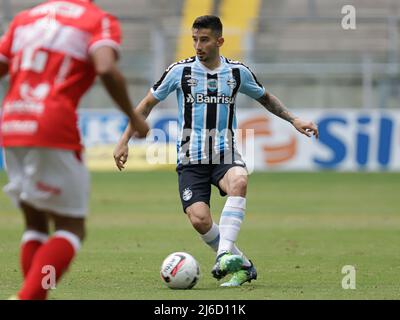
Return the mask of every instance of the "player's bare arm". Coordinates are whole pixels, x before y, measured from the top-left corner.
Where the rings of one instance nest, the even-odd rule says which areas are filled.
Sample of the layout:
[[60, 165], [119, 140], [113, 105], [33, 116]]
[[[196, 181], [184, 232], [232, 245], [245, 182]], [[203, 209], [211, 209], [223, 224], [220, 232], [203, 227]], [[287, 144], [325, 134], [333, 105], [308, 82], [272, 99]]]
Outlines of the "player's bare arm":
[[96, 71], [108, 93], [120, 108], [129, 118], [131, 124], [136, 132], [138, 137], [143, 138], [148, 134], [149, 127], [142, 117], [140, 116], [134, 111], [128, 95], [125, 79], [119, 70], [116, 63], [117, 57], [113, 48], [104, 46], [98, 49], [93, 53], [92, 58]]
[[263, 96], [257, 100], [259, 102], [269, 111], [279, 117], [289, 122], [301, 133], [309, 137], [313, 135], [318, 139], [318, 129], [316, 125], [311, 121], [306, 121], [294, 116], [284, 105], [278, 98], [271, 94], [266, 91]]
[[[129, 123], [120, 139], [117, 144], [114, 150], [113, 156], [117, 167], [120, 171], [125, 168], [125, 163], [127, 162], [129, 150], [128, 145], [130, 139], [134, 134], [130, 124]], [[145, 97], [139, 104], [136, 109], [136, 112], [144, 118], [146, 119], [155, 105], [160, 102], [154, 98], [153, 94], [149, 91]]]
[[[141, 115], [144, 119], [146, 119], [155, 105], [160, 101], [156, 100], [150, 91], [147, 94], [141, 101], [138, 105], [136, 109], [136, 112]], [[127, 144], [132, 136], [134, 135], [134, 131], [132, 129], [130, 124], [129, 124], [123, 134], [120, 140], [120, 141], [125, 143]]]
[[5, 76], [8, 72], [8, 64], [1, 62], [0, 63], [0, 79]]

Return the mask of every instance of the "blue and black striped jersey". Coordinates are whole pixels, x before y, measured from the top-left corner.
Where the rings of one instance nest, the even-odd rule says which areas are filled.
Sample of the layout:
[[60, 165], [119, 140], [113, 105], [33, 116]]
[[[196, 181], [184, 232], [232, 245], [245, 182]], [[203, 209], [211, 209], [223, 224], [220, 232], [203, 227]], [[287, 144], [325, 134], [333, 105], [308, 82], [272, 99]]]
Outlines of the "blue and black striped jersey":
[[177, 143], [178, 163], [209, 163], [214, 157], [229, 153], [235, 154], [237, 150], [235, 138], [235, 131], [237, 124], [235, 109], [235, 101], [238, 92], [244, 93], [252, 98], [257, 99], [263, 95], [265, 90], [248, 67], [237, 61], [233, 61], [221, 56], [221, 64], [216, 70], [208, 70], [195, 56], [175, 63], [169, 66], [161, 78], [151, 89], [153, 96], [160, 101], [165, 99], [172, 91], [176, 91], [178, 103], [178, 139]]

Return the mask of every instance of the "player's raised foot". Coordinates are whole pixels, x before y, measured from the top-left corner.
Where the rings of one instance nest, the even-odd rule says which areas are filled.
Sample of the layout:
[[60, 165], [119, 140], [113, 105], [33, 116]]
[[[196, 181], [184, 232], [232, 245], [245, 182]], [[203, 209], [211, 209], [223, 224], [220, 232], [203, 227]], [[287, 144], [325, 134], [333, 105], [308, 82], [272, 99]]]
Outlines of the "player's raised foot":
[[243, 260], [242, 256], [236, 255], [232, 255], [232, 254], [228, 252], [224, 252], [217, 256], [216, 262], [211, 272], [214, 278], [215, 278], [219, 280], [226, 276], [228, 274], [234, 273], [238, 271], [242, 268]]
[[225, 283], [221, 284], [221, 287], [238, 287], [245, 283], [246, 282], [251, 282], [251, 280], [256, 280], [257, 278], [257, 273], [256, 269], [253, 264], [250, 260], [251, 265], [247, 267], [242, 265], [242, 269], [238, 271], [233, 274], [231, 279]]

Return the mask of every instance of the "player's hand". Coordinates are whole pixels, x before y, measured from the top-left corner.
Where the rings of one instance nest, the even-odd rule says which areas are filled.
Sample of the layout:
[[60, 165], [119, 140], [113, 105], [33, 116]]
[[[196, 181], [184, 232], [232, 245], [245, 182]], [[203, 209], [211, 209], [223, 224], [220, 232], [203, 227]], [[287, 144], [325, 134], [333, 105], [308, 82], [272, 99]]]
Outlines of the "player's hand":
[[310, 137], [313, 135], [318, 139], [319, 134], [318, 129], [316, 124], [311, 121], [305, 121], [298, 118], [296, 118], [293, 122], [293, 126], [301, 133], [309, 137]]
[[124, 166], [127, 161], [128, 157], [129, 147], [128, 149], [128, 144], [121, 142], [119, 142], [115, 148], [113, 154], [114, 159], [117, 167], [120, 171], [126, 167]]

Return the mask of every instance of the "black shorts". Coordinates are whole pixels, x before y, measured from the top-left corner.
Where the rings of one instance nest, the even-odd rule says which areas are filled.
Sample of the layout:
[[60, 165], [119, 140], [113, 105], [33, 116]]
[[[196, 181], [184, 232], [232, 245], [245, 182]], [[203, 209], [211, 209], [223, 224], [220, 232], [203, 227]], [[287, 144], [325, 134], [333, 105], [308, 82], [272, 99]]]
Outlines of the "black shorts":
[[229, 169], [236, 166], [245, 167], [245, 165], [242, 161], [241, 163], [223, 164], [194, 164], [178, 165], [176, 170], [178, 174], [179, 191], [184, 213], [186, 213], [186, 208], [192, 204], [198, 202], [204, 202], [210, 207], [211, 185], [216, 186], [219, 190], [221, 196], [225, 196], [226, 194], [219, 186], [219, 182], [224, 176]]

